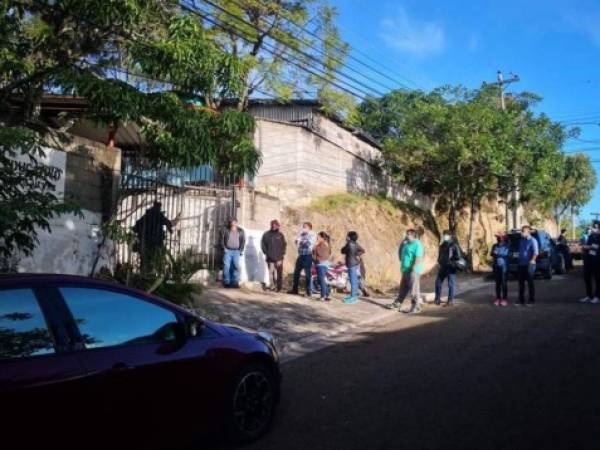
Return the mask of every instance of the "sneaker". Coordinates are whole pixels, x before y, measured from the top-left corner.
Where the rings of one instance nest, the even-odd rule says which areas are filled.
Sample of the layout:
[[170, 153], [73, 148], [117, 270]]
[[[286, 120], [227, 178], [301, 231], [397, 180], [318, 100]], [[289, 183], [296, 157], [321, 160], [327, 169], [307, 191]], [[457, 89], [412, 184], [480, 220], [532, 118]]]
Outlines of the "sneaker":
[[443, 307], [452, 307], [454, 306], [454, 302], [448, 302], [444, 304]]
[[286, 292], [288, 293], [286, 294], [293, 295], [299, 295], [299, 292], [294, 290], [290, 290]]
[[422, 312], [422, 311], [421, 307], [417, 306], [413, 306], [408, 312], [408, 314], [418, 314]]
[[524, 303], [519, 302], [515, 302], [517, 303], [514, 303], [514, 306], [520, 307], [518, 306], [524, 306]]
[[344, 298], [343, 303], [346, 304], [353, 304], [357, 302], [357, 297], [349, 296], [348, 296]]
[[442, 305], [441, 304], [441, 300], [436, 299], [435, 301], [434, 299], [434, 304], [438, 306]]
[[499, 299], [497, 299], [493, 302], [494, 306], [500, 306], [501, 302], [501, 300]]
[[535, 303], [533, 302], [527, 302], [525, 306], [529, 307], [533, 307]]
[[508, 304], [507, 300], [501, 300], [500, 303], [501, 306], [504, 307], [508, 306]]
[[592, 298], [587, 296], [586, 297], [579, 300], [580, 303], [590, 303], [592, 300]]
[[325, 297], [320, 297], [319, 300], [323, 302], [327, 301]]
[[393, 303], [389, 304], [386, 305], [386, 308], [392, 310], [399, 310], [401, 306], [401, 303], [394, 301]]
[[589, 302], [592, 304], [596, 304], [600, 303], [600, 298], [596, 297], [595, 297]]
[[330, 302], [331, 300], [331, 298], [329, 297], [325, 297], [324, 300], [326, 302]]

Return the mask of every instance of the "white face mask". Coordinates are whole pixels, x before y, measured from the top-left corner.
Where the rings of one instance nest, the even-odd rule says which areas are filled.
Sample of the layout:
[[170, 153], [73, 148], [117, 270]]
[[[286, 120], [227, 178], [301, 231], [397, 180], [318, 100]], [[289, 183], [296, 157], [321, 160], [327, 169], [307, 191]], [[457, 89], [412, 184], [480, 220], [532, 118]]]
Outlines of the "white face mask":
[[449, 242], [451, 240], [451, 236], [448, 235], [444, 235], [443, 237], [443, 241], [445, 242]]

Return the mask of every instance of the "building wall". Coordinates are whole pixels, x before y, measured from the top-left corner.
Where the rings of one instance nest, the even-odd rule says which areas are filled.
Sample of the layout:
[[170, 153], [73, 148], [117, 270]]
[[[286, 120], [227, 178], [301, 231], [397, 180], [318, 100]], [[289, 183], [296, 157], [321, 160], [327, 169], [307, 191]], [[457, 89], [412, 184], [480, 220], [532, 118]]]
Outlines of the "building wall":
[[[17, 256], [15, 263], [19, 272], [58, 273], [89, 275], [101, 239], [99, 231], [103, 216], [108, 214], [115, 196], [120, 170], [120, 150], [77, 137], [62, 134], [50, 136], [44, 149], [46, 155], [44, 162], [58, 169], [60, 176], [55, 193], [58, 197], [74, 202], [81, 208], [82, 216], [68, 215], [54, 218], [49, 221], [51, 229], [50, 233], [40, 230], [38, 234], [39, 242], [32, 256]], [[98, 266], [110, 266], [111, 245], [107, 245], [102, 251]]]
[[255, 136], [255, 143], [262, 153], [263, 163], [254, 182], [255, 190], [280, 198], [286, 204], [307, 204], [317, 196], [345, 192], [359, 192], [371, 194], [382, 193], [392, 198], [426, 208], [430, 207], [430, 200], [405, 187], [396, 185], [380, 168], [381, 154], [378, 149], [323, 116], [315, 115], [315, 131], [297, 125], [258, 118]]

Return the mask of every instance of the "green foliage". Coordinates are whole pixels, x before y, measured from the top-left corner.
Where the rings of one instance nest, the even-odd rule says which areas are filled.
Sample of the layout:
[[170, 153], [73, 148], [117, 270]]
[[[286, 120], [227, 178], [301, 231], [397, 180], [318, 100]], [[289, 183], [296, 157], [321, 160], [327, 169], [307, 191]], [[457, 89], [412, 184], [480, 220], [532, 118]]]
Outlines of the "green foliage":
[[[191, 281], [192, 276], [205, 266], [195, 261], [191, 252], [183, 252], [174, 257], [164, 246], [153, 252], [150, 258], [149, 266], [143, 274], [133, 273], [133, 268], [128, 264], [118, 266], [115, 271], [114, 279], [119, 282], [161, 297], [180, 305], [190, 305], [192, 301], [192, 294], [201, 294], [203, 285]], [[121, 233], [120, 229], [117, 234]]]
[[[240, 57], [250, 69], [244, 83], [244, 89], [236, 106], [241, 110], [246, 108], [248, 97], [258, 90], [269, 93], [285, 102], [295, 96], [304, 96], [307, 88], [315, 88], [318, 99], [323, 103], [325, 112], [347, 118], [352, 115], [356, 105], [351, 96], [333, 87], [330, 82], [336, 79], [336, 71], [342, 68], [349, 49], [347, 44], [342, 41], [335, 23], [338, 11], [325, 0], [303, 0], [281, 1], [259, 0], [211, 0], [216, 6], [203, 3], [203, 9], [209, 11], [216, 18], [219, 25], [207, 23], [222, 44], [224, 50]], [[319, 77], [297, 67], [312, 67]], [[313, 35], [304, 33], [299, 27], [310, 28]], [[312, 55], [318, 62], [306, 55]], [[289, 63], [295, 61], [296, 65]]]
[[542, 209], [553, 214], [558, 228], [565, 213], [576, 212], [590, 200], [597, 182], [596, 173], [588, 156], [583, 154], [574, 155], [560, 155], [546, 168], [544, 185], [534, 185], [530, 195], [535, 199]]
[[[0, 55], [0, 103], [6, 103], [10, 97], [18, 96], [24, 100], [22, 117], [9, 116], [10, 123], [29, 124], [37, 120], [37, 107], [44, 89], [86, 97], [89, 103], [86, 117], [95, 121], [116, 126], [130, 122], [136, 122], [142, 130], [147, 157], [155, 161], [167, 161], [172, 167], [211, 164], [223, 175], [255, 174], [260, 164], [260, 155], [249, 138], [254, 129], [254, 122], [249, 115], [235, 111], [217, 111], [215, 98], [240, 96], [250, 67], [248, 62], [222, 50], [213, 36], [204, 29], [198, 18], [181, 10], [176, 1], [154, 0], [101, 1], [97, 0], [67, 0], [49, 1], [33, 0], [20, 3], [0, 2], [0, 14], [3, 18], [0, 35], [3, 45]], [[193, 107], [186, 101], [191, 98], [202, 98], [205, 107]], [[131, 72], [131, 76], [113, 71], [114, 67]]]
[[50, 232], [49, 220], [62, 214], [79, 213], [79, 209], [74, 205], [62, 202], [55, 193], [55, 183], [58, 175], [40, 160], [45, 154], [38, 136], [29, 129], [11, 127], [2, 127], [0, 133], [0, 268], [6, 269], [11, 256], [17, 254], [30, 255], [38, 241], [38, 232], [42, 230]]
[[[507, 195], [516, 184], [522, 192], [524, 200], [553, 202], [556, 197], [547, 187], [555, 178], [555, 170], [563, 170], [564, 159], [560, 150], [568, 134], [561, 125], [552, 122], [545, 116], [535, 116], [530, 109], [540, 98], [530, 93], [523, 93], [510, 98], [504, 111], [499, 108], [496, 88], [484, 85], [480, 90], [469, 90], [459, 87], [442, 87], [430, 93], [395, 91], [379, 99], [370, 100], [360, 105], [358, 117], [360, 126], [382, 141], [386, 169], [399, 182], [409, 185], [434, 198], [438, 208], [449, 212], [450, 228], [455, 229], [457, 211], [467, 206], [477, 209], [485, 196], [491, 194]], [[586, 176], [587, 189], [595, 184], [595, 177]]]

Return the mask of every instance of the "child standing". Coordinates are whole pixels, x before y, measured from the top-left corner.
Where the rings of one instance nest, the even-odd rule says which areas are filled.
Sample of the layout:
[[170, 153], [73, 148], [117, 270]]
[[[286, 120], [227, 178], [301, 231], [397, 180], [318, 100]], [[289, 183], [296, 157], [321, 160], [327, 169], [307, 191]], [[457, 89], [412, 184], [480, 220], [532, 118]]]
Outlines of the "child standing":
[[351, 291], [350, 295], [344, 298], [344, 304], [355, 304], [358, 298], [359, 278], [360, 263], [362, 255], [365, 253], [364, 249], [357, 243], [358, 235], [355, 231], [351, 231], [347, 234], [346, 245], [341, 249], [341, 253], [345, 255], [345, 260], [351, 287]]
[[507, 306], [508, 288], [508, 284], [507, 280], [508, 276], [508, 270], [509, 246], [507, 240], [507, 236], [505, 232], [498, 232], [496, 235], [497, 243], [492, 246], [491, 255], [493, 258], [493, 268], [496, 285], [496, 298], [494, 302], [494, 306]]

